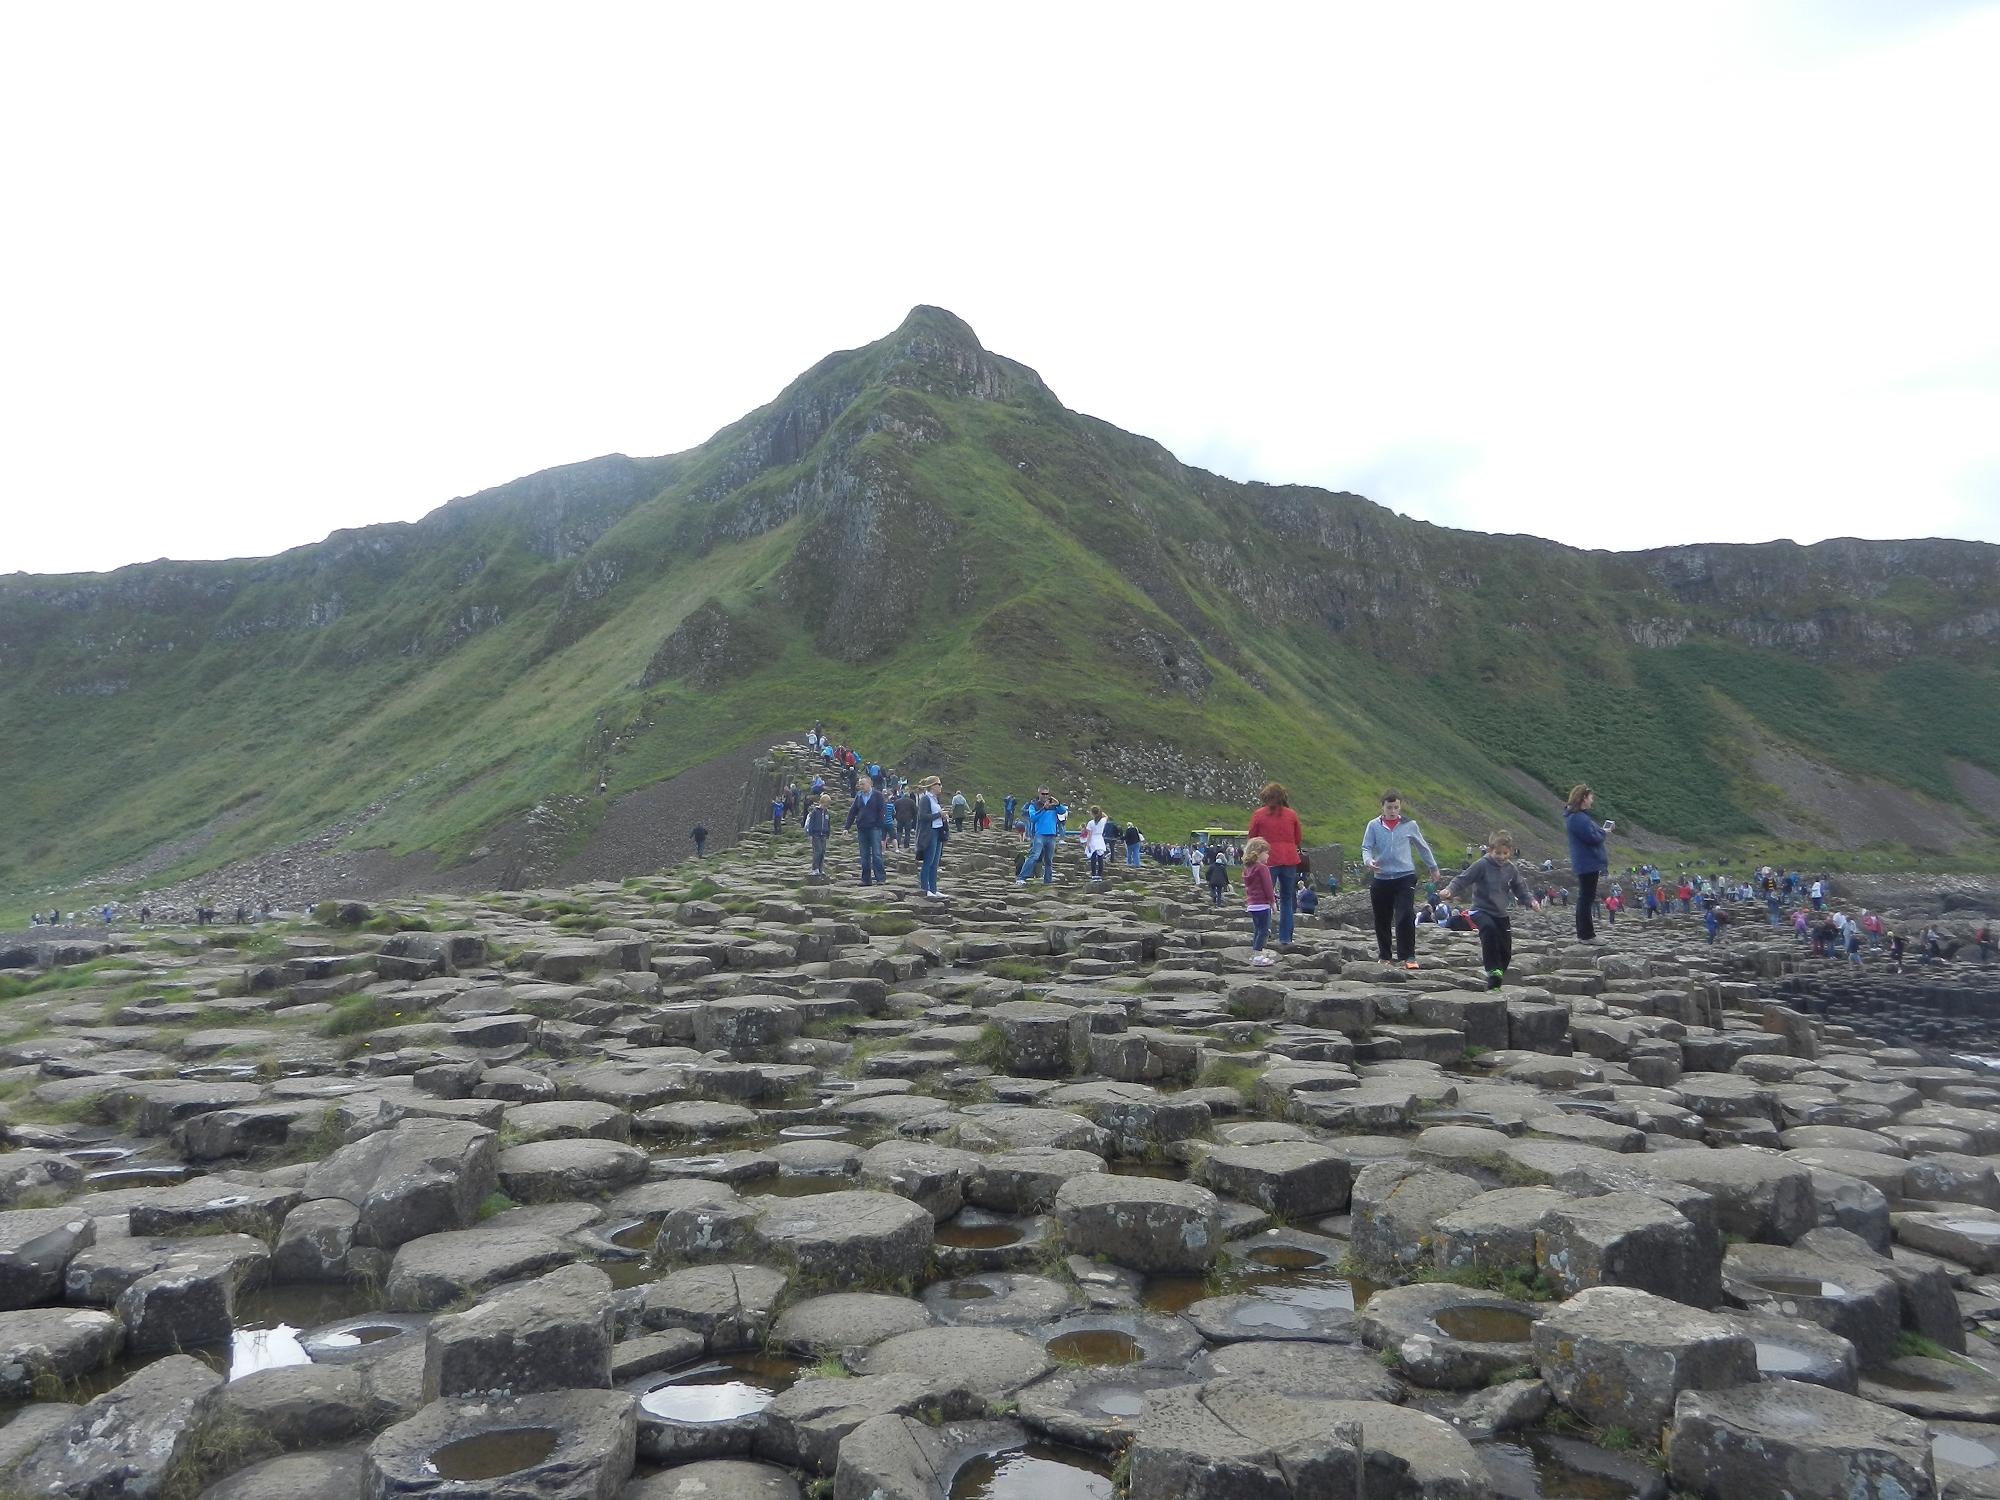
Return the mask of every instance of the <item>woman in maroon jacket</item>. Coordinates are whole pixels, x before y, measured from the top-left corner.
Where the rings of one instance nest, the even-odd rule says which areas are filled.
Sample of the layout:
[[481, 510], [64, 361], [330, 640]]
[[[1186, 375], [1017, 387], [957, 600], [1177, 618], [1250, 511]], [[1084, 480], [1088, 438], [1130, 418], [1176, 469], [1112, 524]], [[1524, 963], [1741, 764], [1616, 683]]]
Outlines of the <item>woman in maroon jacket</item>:
[[1260, 794], [1261, 807], [1251, 816], [1248, 831], [1250, 838], [1263, 838], [1270, 846], [1268, 863], [1275, 883], [1278, 903], [1278, 942], [1281, 946], [1292, 943], [1296, 905], [1296, 893], [1303, 837], [1300, 821], [1289, 803], [1286, 788], [1274, 781], [1265, 785]]

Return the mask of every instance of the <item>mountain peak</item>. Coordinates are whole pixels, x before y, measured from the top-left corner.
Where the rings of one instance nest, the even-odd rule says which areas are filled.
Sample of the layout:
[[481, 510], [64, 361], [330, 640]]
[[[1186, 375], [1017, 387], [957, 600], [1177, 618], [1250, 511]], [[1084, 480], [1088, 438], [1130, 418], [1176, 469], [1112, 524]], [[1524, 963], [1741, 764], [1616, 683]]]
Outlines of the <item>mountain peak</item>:
[[891, 384], [988, 400], [1005, 401], [1042, 393], [1045, 388], [1032, 370], [986, 350], [969, 324], [948, 309], [919, 303], [883, 343], [894, 357], [886, 377]]
[[970, 324], [947, 309], [933, 305], [919, 304], [911, 309], [892, 337], [900, 341], [920, 338], [936, 344], [951, 344], [973, 353], [986, 353]]

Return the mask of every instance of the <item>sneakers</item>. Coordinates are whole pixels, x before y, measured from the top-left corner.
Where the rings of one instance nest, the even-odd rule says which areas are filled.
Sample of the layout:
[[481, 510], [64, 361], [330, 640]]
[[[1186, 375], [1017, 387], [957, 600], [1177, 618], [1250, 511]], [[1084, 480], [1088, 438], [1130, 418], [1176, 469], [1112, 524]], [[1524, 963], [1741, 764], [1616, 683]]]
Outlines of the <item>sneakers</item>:
[[1419, 962], [1415, 960], [1404, 961], [1402, 966], [1405, 970], [1414, 971], [1418, 970], [1420, 966]]
[[1014, 882], [1016, 886], [1025, 886], [1028, 882], [1024, 879], [1017, 878], [1015, 882]]
[[1259, 952], [1253, 956], [1250, 961], [1253, 966], [1266, 967], [1273, 965], [1274, 960], [1270, 954]]
[[1504, 971], [1500, 969], [1492, 969], [1487, 971], [1488, 982], [1487, 987], [1489, 991], [1501, 989], [1504, 978]]

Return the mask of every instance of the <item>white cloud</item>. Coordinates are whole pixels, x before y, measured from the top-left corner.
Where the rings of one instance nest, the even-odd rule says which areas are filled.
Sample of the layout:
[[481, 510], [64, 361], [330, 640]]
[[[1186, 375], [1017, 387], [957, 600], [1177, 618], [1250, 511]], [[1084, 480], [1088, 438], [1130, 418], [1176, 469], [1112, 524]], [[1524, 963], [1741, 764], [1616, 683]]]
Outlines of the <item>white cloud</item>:
[[1938, 532], [2000, 540], [2000, 208], [1990, 191], [1990, 143], [2000, 136], [2000, 11], [1973, 6], [1793, 3], [1672, 6], [1250, 7], [723, 8], [468, 6], [12, 8], [0, 24], [0, 125], [11, 142], [0, 453], [8, 516], [0, 570], [104, 567], [143, 558], [268, 552], [599, 451], [664, 452], [696, 444], [826, 352], [880, 336], [919, 300], [953, 307], [996, 349], [1038, 366], [1062, 398], [1231, 475], [1356, 489], [1411, 515], [1598, 545]]

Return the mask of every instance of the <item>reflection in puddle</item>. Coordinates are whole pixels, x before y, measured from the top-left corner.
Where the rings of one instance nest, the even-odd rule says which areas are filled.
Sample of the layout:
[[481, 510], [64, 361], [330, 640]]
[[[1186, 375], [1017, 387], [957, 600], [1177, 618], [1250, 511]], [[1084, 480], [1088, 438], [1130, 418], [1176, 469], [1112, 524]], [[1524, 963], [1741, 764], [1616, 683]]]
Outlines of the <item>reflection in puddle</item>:
[[558, 1434], [550, 1428], [523, 1428], [476, 1434], [442, 1447], [432, 1454], [426, 1464], [439, 1478], [450, 1481], [474, 1481], [496, 1478], [541, 1463], [554, 1450]]
[[1530, 1339], [1533, 1320], [1526, 1314], [1507, 1308], [1473, 1305], [1445, 1308], [1432, 1317], [1432, 1324], [1449, 1337], [1468, 1342], [1495, 1343], [1525, 1343]]
[[1027, 1447], [973, 1460], [961, 1468], [954, 1477], [949, 1492], [950, 1500], [1112, 1500], [1114, 1488], [1110, 1467], [1093, 1455], [1051, 1445], [1032, 1444]]
[[1143, 1358], [1143, 1349], [1139, 1342], [1129, 1334], [1113, 1330], [1082, 1330], [1057, 1336], [1046, 1343], [1045, 1348], [1050, 1356], [1058, 1361], [1094, 1365], [1131, 1365], [1140, 1363]]
[[1759, 1339], [1755, 1341], [1756, 1362], [1760, 1373], [1767, 1376], [1789, 1376], [1808, 1372], [1818, 1367], [1818, 1363], [1810, 1351]]
[[673, 1373], [641, 1395], [640, 1406], [649, 1416], [690, 1425], [726, 1422], [754, 1416], [796, 1381], [803, 1367], [796, 1361], [745, 1354], [724, 1356], [694, 1368]]
[[1991, 1466], [2000, 1461], [2000, 1450], [1981, 1442], [1950, 1432], [1934, 1432], [1931, 1445], [1934, 1459], [1941, 1463], [1949, 1463], [1962, 1468], [1982, 1468]]

